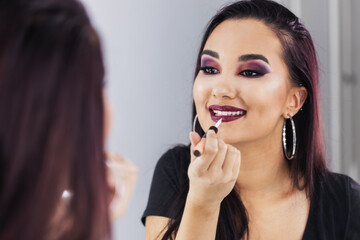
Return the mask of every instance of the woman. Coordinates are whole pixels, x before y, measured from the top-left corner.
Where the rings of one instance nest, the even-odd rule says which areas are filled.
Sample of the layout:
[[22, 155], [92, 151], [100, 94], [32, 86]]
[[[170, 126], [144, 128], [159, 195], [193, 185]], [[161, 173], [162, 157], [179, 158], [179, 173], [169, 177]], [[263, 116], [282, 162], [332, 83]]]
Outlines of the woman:
[[[355, 239], [360, 239], [360, 186], [347, 176], [331, 173], [326, 165], [322, 140], [319, 104], [319, 90], [318, 69], [315, 50], [310, 34], [293, 13], [273, 1], [252, 0], [236, 2], [222, 9], [210, 22], [204, 35], [198, 56], [193, 89], [194, 105], [195, 128], [197, 132], [190, 132], [191, 147], [183, 146], [175, 147], [163, 155], [156, 166], [147, 207], [143, 216], [146, 221], [146, 239]], [[212, 130], [207, 131], [206, 138], [199, 137], [220, 119], [223, 119], [217, 134]]]
[[[91, 24], [83, 6], [75, 0], [36, 0], [32, 1], [13, 1], [0, 3], [0, 21], [7, 24], [1, 24], [0, 33], [0, 201], [0, 239], [24, 239], [28, 240], [51, 239], [110, 239], [110, 220], [123, 212], [123, 204], [119, 204], [118, 198], [113, 186], [119, 188], [118, 177], [111, 170], [121, 165], [126, 165], [133, 170], [133, 166], [117, 156], [108, 155], [112, 158], [109, 170], [105, 164], [104, 141], [105, 137], [106, 107], [103, 94], [104, 78], [104, 68], [99, 38]], [[110, 204], [114, 212], [109, 213]], [[120, 199], [126, 199], [125, 193]], [[109, 187], [108, 178], [112, 182]]]

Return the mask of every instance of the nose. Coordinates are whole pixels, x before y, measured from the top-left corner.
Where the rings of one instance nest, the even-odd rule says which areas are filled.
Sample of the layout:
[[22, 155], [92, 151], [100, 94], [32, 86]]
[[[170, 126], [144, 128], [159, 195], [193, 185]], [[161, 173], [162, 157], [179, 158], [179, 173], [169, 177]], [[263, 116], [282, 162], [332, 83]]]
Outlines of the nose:
[[212, 90], [212, 94], [215, 98], [222, 99], [231, 99], [235, 98], [236, 94], [236, 91], [234, 87], [227, 81], [222, 79], [223, 80], [219, 80], [219, 82], [214, 86]]

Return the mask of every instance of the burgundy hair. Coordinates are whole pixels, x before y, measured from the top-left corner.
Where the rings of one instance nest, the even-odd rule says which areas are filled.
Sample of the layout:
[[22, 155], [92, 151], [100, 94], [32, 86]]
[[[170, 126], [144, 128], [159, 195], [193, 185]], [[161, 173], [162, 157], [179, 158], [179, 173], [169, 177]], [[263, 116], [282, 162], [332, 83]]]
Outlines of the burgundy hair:
[[[208, 38], [215, 28], [221, 23], [227, 20], [236, 19], [255, 19], [261, 21], [275, 32], [282, 44], [283, 52], [283, 58], [290, 74], [290, 79], [294, 85], [303, 86], [307, 89], [308, 95], [301, 111], [293, 117], [296, 126], [297, 134], [297, 146], [295, 158], [289, 162], [292, 176], [293, 185], [299, 189], [305, 189], [310, 199], [313, 191], [314, 179], [318, 176], [326, 175], [327, 171], [321, 132], [322, 127], [319, 106], [319, 83], [317, 57], [312, 39], [308, 31], [295, 15], [283, 6], [273, 1], [267, 0], [246, 0], [244, 1], [238, 1], [227, 6], [220, 10], [210, 21], [204, 34], [197, 58], [195, 73], [195, 79], [200, 69], [201, 54]], [[248, 232], [248, 219], [246, 210], [235, 188], [222, 202], [215, 240], [242, 239]], [[182, 193], [174, 204], [172, 209], [173, 215], [163, 239], [172, 239], [172, 234], [176, 233], [180, 224], [187, 194], [188, 184], [187, 182]], [[196, 131], [201, 135], [204, 133], [199, 124], [197, 122]], [[193, 103], [193, 119], [196, 114], [195, 105]], [[301, 177], [303, 181], [303, 184], [299, 181]], [[292, 142], [291, 138], [286, 142]]]
[[[1, 24], [0, 33], [0, 239], [24, 239], [29, 240], [50, 239], [110, 239], [110, 226], [108, 214], [108, 195], [109, 191], [106, 180], [104, 153], [103, 85], [104, 69], [100, 44], [98, 36], [91, 24], [83, 6], [76, 0], [37, 0], [33, 1], [12, 1], [0, 7], [0, 21], [7, 24]], [[73, 194], [65, 208], [61, 210], [65, 213], [61, 218], [57, 218], [59, 207], [64, 206], [61, 196], [66, 188]]]

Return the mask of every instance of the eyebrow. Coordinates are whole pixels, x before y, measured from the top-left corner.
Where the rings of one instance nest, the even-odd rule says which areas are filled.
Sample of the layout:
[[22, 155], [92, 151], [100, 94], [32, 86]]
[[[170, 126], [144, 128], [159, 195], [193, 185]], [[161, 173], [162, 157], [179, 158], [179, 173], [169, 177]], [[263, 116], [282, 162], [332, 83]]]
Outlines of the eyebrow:
[[216, 52], [209, 50], [204, 50], [203, 52], [202, 50], [201, 56], [204, 55], [209, 55], [215, 58], [219, 59], [219, 54]]
[[238, 60], [241, 61], [257, 60], [261, 60], [269, 64], [269, 63], [268, 59], [264, 56], [259, 54], [245, 54], [247, 55], [243, 55], [239, 56]]
[[[239, 56], [238, 60], [241, 61], [257, 60], [261, 60], [269, 64], [269, 63], [268, 59], [264, 56], [260, 54], [247, 54]], [[219, 59], [219, 54], [217, 52], [210, 50], [205, 50], [201, 53], [201, 57], [203, 55], [209, 55], [215, 58]]]

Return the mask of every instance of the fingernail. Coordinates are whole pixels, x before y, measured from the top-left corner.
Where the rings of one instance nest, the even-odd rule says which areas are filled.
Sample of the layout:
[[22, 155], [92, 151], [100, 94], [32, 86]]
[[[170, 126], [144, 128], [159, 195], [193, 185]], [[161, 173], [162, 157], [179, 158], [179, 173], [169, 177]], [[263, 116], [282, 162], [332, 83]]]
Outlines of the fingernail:
[[210, 130], [213, 130], [215, 133], [216, 135], [218, 131], [218, 128], [214, 126], [211, 126], [208, 130], [208, 131], [203, 134], [202, 138], [206, 138], [207, 134]]
[[200, 151], [198, 150], [194, 150], [193, 153], [195, 157], [200, 157], [201, 155]]
[[211, 130], [213, 130], [217, 135], [218, 129], [218, 128], [214, 126], [211, 126], [208, 131]]

